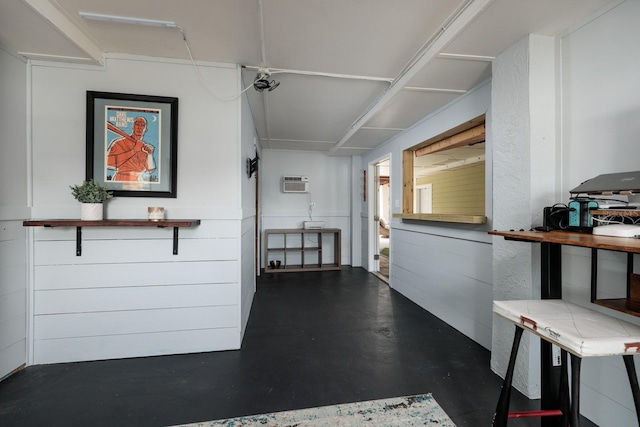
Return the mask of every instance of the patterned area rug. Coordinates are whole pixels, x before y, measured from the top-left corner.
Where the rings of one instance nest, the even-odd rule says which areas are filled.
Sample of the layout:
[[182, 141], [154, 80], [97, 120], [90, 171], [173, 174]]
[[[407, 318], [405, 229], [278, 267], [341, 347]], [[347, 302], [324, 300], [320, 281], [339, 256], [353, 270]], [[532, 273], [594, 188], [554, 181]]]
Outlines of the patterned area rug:
[[389, 427], [404, 426], [424, 426], [455, 427], [455, 425], [430, 394], [417, 395], [352, 403], [257, 415], [182, 425], [185, 427], [214, 427], [218, 426], [231, 427], [326, 427], [333, 426], [354, 427], [385, 426]]

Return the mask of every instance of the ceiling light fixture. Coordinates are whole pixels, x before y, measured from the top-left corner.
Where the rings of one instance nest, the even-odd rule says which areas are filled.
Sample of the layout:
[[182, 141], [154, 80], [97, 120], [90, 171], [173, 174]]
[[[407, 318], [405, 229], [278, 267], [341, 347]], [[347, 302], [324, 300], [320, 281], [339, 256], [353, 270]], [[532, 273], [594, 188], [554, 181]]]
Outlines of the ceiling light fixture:
[[270, 73], [268, 69], [260, 69], [254, 80], [253, 86], [256, 91], [261, 92], [266, 89], [269, 91], [272, 91], [281, 84], [273, 80], [269, 81]]
[[172, 21], [166, 21], [131, 17], [111, 15], [87, 12], [81, 12], [78, 13], [83, 19], [130, 24], [141, 25], [156, 26], [172, 28], [176, 28], [177, 24]]

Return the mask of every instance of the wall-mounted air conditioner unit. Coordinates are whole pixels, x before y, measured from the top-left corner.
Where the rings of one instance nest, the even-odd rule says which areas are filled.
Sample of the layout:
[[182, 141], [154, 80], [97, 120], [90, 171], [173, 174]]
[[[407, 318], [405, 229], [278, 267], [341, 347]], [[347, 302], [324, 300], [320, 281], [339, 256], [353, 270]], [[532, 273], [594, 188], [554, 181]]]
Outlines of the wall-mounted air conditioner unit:
[[309, 179], [307, 176], [283, 176], [282, 185], [282, 191], [285, 193], [308, 193]]

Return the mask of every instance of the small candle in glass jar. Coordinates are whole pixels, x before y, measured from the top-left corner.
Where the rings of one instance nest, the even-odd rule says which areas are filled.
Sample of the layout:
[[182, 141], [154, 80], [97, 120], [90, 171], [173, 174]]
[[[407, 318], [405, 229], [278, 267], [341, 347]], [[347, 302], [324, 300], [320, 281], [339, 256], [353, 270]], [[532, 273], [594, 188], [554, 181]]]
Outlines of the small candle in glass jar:
[[151, 221], [160, 221], [164, 220], [164, 208], [162, 207], [148, 207], [148, 219]]

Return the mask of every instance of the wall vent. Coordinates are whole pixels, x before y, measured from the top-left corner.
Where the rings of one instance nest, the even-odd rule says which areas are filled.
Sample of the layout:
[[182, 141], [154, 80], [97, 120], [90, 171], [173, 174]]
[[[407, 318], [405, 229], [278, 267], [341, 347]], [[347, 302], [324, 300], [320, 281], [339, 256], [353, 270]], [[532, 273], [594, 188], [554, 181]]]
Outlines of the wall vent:
[[282, 191], [285, 193], [308, 193], [309, 179], [307, 176], [283, 176], [282, 185]]

